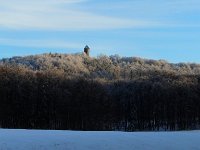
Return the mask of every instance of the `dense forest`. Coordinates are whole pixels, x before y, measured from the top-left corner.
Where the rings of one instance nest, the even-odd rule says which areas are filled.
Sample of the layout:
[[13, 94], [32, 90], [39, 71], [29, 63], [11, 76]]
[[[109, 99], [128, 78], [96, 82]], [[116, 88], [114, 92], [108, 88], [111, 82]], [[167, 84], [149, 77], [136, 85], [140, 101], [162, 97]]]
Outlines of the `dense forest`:
[[200, 65], [196, 64], [183, 63], [175, 64], [169, 63], [163, 60], [151, 60], [132, 57], [122, 57], [115, 55], [110, 57], [103, 55], [94, 58], [78, 54], [71, 55], [63, 54], [52, 54], [47, 54], [23, 57], [16, 57], [0, 60], [0, 128], [49, 129], [84, 130], [113, 130], [130, 131], [171, 130], [200, 129]]

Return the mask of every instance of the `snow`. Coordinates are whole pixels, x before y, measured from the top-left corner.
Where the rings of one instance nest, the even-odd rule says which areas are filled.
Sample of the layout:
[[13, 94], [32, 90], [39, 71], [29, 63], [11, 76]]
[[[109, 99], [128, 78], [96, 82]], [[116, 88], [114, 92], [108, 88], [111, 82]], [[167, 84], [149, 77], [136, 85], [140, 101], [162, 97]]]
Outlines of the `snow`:
[[200, 131], [195, 131], [173, 132], [127, 132], [129, 133], [123, 132], [95, 132], [73, 131], [59, 131], [37, 130], [14, 130], [0, 129], [0, 150], [200, 150]]

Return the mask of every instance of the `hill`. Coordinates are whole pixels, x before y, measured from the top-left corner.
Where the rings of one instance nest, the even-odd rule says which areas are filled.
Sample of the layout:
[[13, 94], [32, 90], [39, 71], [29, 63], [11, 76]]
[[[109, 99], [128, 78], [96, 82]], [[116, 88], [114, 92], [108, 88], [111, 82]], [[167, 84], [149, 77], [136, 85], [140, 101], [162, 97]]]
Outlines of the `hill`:
[[103, 55], [96, 58], [92, 58], [79, 54], [75, 55], [55, 54], [45, 54], [25, 57], [16, 57], [8, 59], [1, 59], [0, 64], [0, 127], [5, 128], [48, 129], [88, 130], [112, 130], [133, 131], [172, 130], [199, 129], [200, 125], [200, 85], [199, 64], [172, 64], [162, 60], [158, 61], [138, 58], [113, 56], [108, 57]]

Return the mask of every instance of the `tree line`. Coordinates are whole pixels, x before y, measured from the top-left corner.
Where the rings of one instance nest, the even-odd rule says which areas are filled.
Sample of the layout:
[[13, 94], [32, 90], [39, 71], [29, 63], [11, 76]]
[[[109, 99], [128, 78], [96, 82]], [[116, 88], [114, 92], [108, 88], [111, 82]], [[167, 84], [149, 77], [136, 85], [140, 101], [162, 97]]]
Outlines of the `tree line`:
[[169, 73], [158, 72], [154, 74], [150, 74], [145, 76], [133, 74], [133, 78], [128, 80], [120, 79], [109, 80], [104, 78], [93, 78], [82, 76], [71, 78], [58, 69], [42, 70], [35, 70], [17, 65], [0, 65], [0, 127], [5, 128], [47, 129], [78, 130], [114, 130], [129, 131], [174, 130], [199, 129], [200, 121], [200, 75], [181, 75]]
[[109, 80], [134, 80], [141, 77], [146, 78], [149, 76], [153, 76], [163, 74], [164, 76], [169, 74], [178, 75], [200, 75], [200, 64], [190, 63], [180, 63], [176, 64], [170, 63], [164, 60], [155, 60], [145, 59], [134, 57], [121, 57], [117, 55], [110, 56], [102, 55], [98, 56], [97, 58], [89, 57], [79, 54], [55, 54], [49, 53], [47, 54], [35, 55], [23, 57], [16, 57], [5, 59], [0, 60], [0, 65], [15, 65], [27, 68], [34, 71], [40, 71], [55, 70], [62, 73], [66, 76], [70, 78], [79, 77], [94, 79], [101, 78]]

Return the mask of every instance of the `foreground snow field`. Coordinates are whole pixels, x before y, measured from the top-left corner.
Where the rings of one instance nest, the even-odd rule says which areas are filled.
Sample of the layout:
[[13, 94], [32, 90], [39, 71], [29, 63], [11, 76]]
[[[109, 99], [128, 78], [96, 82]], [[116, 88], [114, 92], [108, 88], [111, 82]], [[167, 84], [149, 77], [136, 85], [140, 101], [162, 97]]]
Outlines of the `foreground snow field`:
[[0, 129], [0, 150], [200, 150], [200, 131], [171, 132], [135, 132], [131, 133], [119, 132], [93, 132], [71, 131], [53, 131], [31, 130], [10, 130]]

